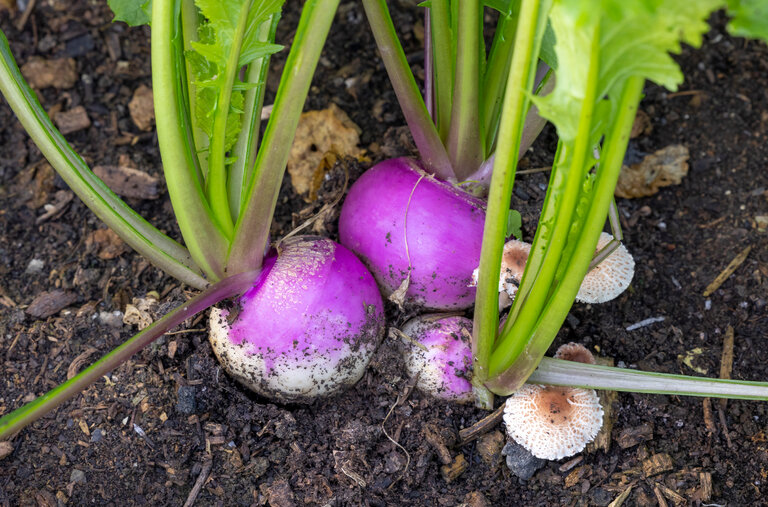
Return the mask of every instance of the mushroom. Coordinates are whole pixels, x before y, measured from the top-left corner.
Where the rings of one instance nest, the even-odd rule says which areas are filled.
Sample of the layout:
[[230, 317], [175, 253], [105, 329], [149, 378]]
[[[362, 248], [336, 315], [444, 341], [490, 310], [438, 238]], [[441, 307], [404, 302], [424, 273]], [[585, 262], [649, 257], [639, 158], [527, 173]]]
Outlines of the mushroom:
[[[576, 301], [590, 304], [607, 302], [617, 297], [629, 286], [634, 274], [634, 260], [625, 247], [619, 242], [618, 247], [586, 274], [576, 296]], [[500, 308], [504, 308], [510, 305], [518, 289], [531, 247], [528, 243], [516, 240], [511, 240], [505, 244], [502, 259], [499, 285], [500, 299]], [[615, 239], [610, 234], [603, 232], [598, 241], [596, 253]], [[476, 286], [479, 275], [479, 268], [474, 270], [471, 285]]]
[[[508, 435], [539, 459], [555, 460], [573, 455], [583, 450], [587, 443], [593, 440], [602, 426], [603, 414], [596, 392], [590, 389], [524, 384], [514, 395], [507, 399], [503, 417]], [[594, 358], [590, 352], [581, 345], [570, 343], [559, 348], [555, 357], [563, 359], [594, 364]]]
[[[585, 303], [601, 303], [609, 301], [615, 298], [627, 289], [633, 277], [635, 264], [633, 258], [624, 245], [619, 243], [617, 248], [601, 262], [589, 271], [581, 284], [576, 300]], [[598, 241], [596, 251], [599, 251], [615, 239], [608, 233], [602, 232]]]

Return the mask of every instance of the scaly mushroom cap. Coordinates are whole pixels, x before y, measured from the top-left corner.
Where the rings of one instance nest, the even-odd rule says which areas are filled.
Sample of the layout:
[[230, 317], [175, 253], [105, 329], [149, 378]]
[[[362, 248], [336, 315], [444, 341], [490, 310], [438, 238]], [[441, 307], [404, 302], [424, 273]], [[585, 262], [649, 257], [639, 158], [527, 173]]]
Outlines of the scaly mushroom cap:
[[[502, 257], [500, 275], [499, 288], [499, 292], [506, 292], [510, 298], [514, 298], [518, 288], [518, 285], [522, 278], [523, 272], [530, 252], [531, 244], [513, 239], [507, 242], [504, 246]], [[473, 271], [472, 283], [476, 286], [479, 276], [479, 267]]]
[[[635, 264], [632, 257], [621, 243], [610, 255], [594, 268], [588, 272], [583, 281], [576, 297], [576, 301], [587, 303], [601, 303], [609, 301], [615, 298], [627, 289], [633, 277]], [[597, 247], [597, 252], [614, 238], [609, 234], [602, 232]]]
[[603, 412], [595, 391], [590, 389], [545, 386], [525, 384], [506, 403], [503, 417], [508, 434], [519, 444], [523, 446], [535, 456], [542, 459], [554, 460], [573, 455], [583, 450], [587, 443], [594, 439], [602, 425]]
[[560, 359], [588, 364], [597, 364], [593, 355], [586, 347], [578, 343], [570, 342], [560, 346], [557, 350], [554, 356], [556, 359]]

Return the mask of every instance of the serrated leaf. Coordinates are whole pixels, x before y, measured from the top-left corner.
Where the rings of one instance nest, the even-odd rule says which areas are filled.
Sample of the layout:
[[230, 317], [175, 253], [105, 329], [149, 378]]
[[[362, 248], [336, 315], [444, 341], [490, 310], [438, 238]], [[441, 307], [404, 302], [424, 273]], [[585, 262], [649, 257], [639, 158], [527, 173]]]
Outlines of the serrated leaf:
[[137, 26], [151, 23], [151, 4], [152, 0], [108, 0], [108, 4], [114, 15], [113, 21], [122, 21], [131, 26]]
[[[199, 126], [208, 136], [212, 135], [214, 118], [217, 113], [219, 95], [223, 86], [231, 87], [230, 105], [227, 113], [224, 145], [225, 151], [229, 151], [234, 144], [240, 131], [244, 100], [243, 92], [259, 83], [243, 83], [237, 79], [233, 82], [225, 83], [223, 77], [226, 73], [232, 51], [238, 51], [237, 67], [243, 67], [260, 58], [266, 57], [282, 49], [280, 45], [262, 41], [258, 37], [258, 28], [273, 15], [279, 12], [284, 0], [265, 0], [261, 1], [239, 0], [196, 0], [196, 4], [205, 19], [198, 29], [198, 40], [191, 43], [192, 50], [185, 53], [195, 78], [195, 84], [199, 89], [195, 111]], [[240, 40], [236, 41], [241, 12], [245, 5], [250, 5], [244, 31]], [[226, 162], [231, 163], [233, 159], [229, 158]]]
[[743, 37], [758, 38], [768, 42], [768, 1], [764, 0], [728, 0], [728, 13], [733, 17], [728, 26], [729, 31], [734, 35]]

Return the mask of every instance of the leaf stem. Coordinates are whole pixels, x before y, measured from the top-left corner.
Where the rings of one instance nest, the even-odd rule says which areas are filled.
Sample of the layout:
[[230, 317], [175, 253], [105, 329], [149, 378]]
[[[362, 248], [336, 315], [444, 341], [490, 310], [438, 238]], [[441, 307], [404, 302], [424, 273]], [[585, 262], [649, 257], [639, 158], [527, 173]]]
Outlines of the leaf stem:
[[549, 2], [537, 0], [522, 0], [520, 19], [529, 21], [517, 31], [514, 54], [506, 87], [500, 127], [499, 146], [495, 156], [482, 243], [479, 280], [477, 289], [473, 331], [474, 383], [480, 386], [488, 377], [488, 369], [492, 348], [499, 324], [498, 309], [498, 274], [500, 270], [503, 245], [505, 239], [509, 205], [516, 172], [519, 146], [523, 129], [523, 123], [530, 98], [526, 91], [532, 88], [536, 61], [537, 47], [540, 43]]
[[450, 16], [450, 0], [433, 0], [429, 8], [431, 29], [431, 49], [434, 64], [432, 80], [434, 89], [435, 105], [435, 121], [441, 140], [447, 141], [450, 126], [455, 73], [455, 58]]
[[214, 109], [208, 161], [208, 179], [206, 180], [209, 202], [216, 219], [227, 237], [231, 237], [234, 231], [234, 223], [229, 203], [229, 195], [227, 187], [228, 177], [227, 173], [226, 150], [227, 127], [230, 110], [232, 91], [235, 80], [240, 69], [238, 62], [243, 41], [248, 23], [248, 13], [251, 7], [252, 0], [242, 2], [225, 69], [219, 69], [219, 75], [216, 80], [221, 80], [221, 84], [217, 86], [219, 94]]
[[682, 375], [643, 371], [587, 364], [545, 357], [528, 379], [528, 383], [639, 393], [695, 396], [764, 401], [768, 400], [768, 383], [727, 379], [694, 377]]
[[72, 378], [64, 382], [45, 394], [0, 418], [0, 441], [11, 438], [15, 433], [51, 411], [76, 395], [127, 360], [136, 353], [164, 334], [194, 315], [223, 300], [241, 293], [249, 289], [259, 272], [246, 272], [223, 280], [213, 285], [187, 302], [182, 306], [177, 308], [134, 336], [90, 366]]
[[227, 268], [230, 273], [251, 270], [259, 267], [269, 240], [269, 233], [274, 210], [292, 142], [318, 60], [338, 6], [339, 0], [309, 0], [304, 5], [298, 27], [283, 72], [270, 119], [266, 128], [256, 162], [253, 179], [248, 185], [245, 195], [245, 205], [235, 227], [233, 242], [228, 255]]
[[[492, 380], [489, 387], [500, 395], [496, 385], [503, 385], [505, 390], [509, 389], [516, 390], [534, 369], [552, 342], [565, 319], [591, 262], [601, 232], [605, 223], [624, 156], [644, 84], [643, 77], [634, 76], [627, 79], [619, 97], [618, 114], [606, 137], [606, 148], [601, 162], [587, 215], [576, 242], [574, 253], [568, 261], [565, 273], [555, 289], [551, 293], [545, 306], [527, 340], [518, 340], [513, 351], [525, 349], [515, 355], [505, 355], [506, 350], [500, 346], [494, 351], [490, 367], [492, 374], [500, 374], [497, 380]], [[508, 334], [501, 338], [512, 343]]]
[[182, 246], [152, 226], [109, 189], [88, 167], [81, 157], [71, 148], [64, 137], [55, 127], [38, 101], [34, 92], [25, 81], [14, 59], [4, 33], [0, 30], [0, 89], [26, 131], [52, 166], [78, 197], [128, 244], [155, 265], [176, 278], [196, 288], [204, 288], [207, 284], [186, 248]]
[[181, 34], [178, 5], [174, 0], [154, 0], [152, 14], [151, 48], [154, 101], [158, 139], [168, 190], [182, 234], [193, 258], [212, 280], [222, 279], [224, 274], [224, 263], [229, 242], [226, 236], [213, 218], [213, 213], [206, 199], [195, 162], [197, 155], [190, 143], [192, 136], [189, 116], [183, 113], [189, 109], [181, 87], [185, 86], [180, 75], [184, 70], [183, 46], [179, 39]]
[[455, 179], [455, 173], [445, 148], [430, 117], [395, 31], [385, 0], [363, 0], [363, 5], [383, 62], [418, 150], [427, 169], [443, 179]]
[[479, 107], [480, 67], [482, 15], [483, 9], [480, 0], [461, 0], [459, 4], [458, 33], [455, 77], [453, 89], [453, 100], [447, 144], [449, 155], [457, 178], [461, 180], [477, 170], [483, 160], [484, 142]]

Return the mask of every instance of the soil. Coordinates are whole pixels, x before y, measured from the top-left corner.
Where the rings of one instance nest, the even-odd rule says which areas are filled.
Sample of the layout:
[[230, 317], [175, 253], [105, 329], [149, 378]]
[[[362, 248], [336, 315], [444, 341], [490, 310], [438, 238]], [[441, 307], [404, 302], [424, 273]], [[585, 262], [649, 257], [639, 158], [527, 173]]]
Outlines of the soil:
[[[395, 340], [385, 339], [362, 381], [345, 393], [307, 406], [280, 406], [245, 392], [219, 368], [206, 341], [204, 316], [162, 339], [13, 440], [11, 454], [0, 459], [0, 504], [180, 505], [191, 499], [197, 505], [485, 505], [606, 505], [626, 491], [625, 505], [761, 505], [768, 475], [768, 414], [764, 403], [631, 394], [604, 397], [612, 409], [605, 441], [571, 460], [548, 462], [526, 482], [513, 476], [498, 456], [499, 425], [482, 442], [458, 443], [457, 432], [488, 415], [476, 408], [436, 402], [410, 390]], [[619, 200], [626, 245], [637, 260], [637, 273], [628, 293], [603, 306], [575, 305], [555, 344], [576, 340], [620, 365], [655, 371], [718, 376], [726, 337], [733, 329], [733, 378], [768, 380], [768, 310], [768, 234], [760, 217], [768, 216], [768, 51], [764, 45], [727, 36], [723, 16], [717, 16], [701, 50], [685, 49], [679, 59], [687, 80], [675, 94], [649, 84], [641, 106], [653, 129], [632, 141], [630, 153], [637, 157], [677, 143], [690, 149], [690, 171], [680, 184], [643, 199]], [[103, 225], [77, 198], [45, 216], [46, 206], [66, 197], [66, 185], [46, 168], [39, 153], [5, 104], [1, 104], [0, 121], [0, 415], [40, 395], [136, 332], [118, 316], [133, 299], [157, 291], [160, 315], [194, 293], [102, 233]], [[78, 79], [66, 89], [44, 88], [38, 94], [46, 110], [84, 108], [92, 124], [67, 136], [90, 165], [116, 165], [122, 155], [153, 176], [162, 174], [155, 133], [141, 131], [131, 120], [128, 104], [139, 85], [151, 86], [148, 29], [114, 24], [103, 2], [39, 2], [20, 29], [21, 14], [0, 9], [0, 25], [21, 65], [35, 56], [46, 58], [73, 57]], [[343, 2], [306, 106], [318, 110], [336, 102], [362, 129], [361, 142], [373, 160], [408, 152], [400, 128], [404, 122], [376, 53], [359, 2]], [[279, 238], [338, 195], [346, 173], [353, 181], [366, 167], [349, 161], [334, 168], [316, 203], [308, 204], [285, 182], [273, 233]], [[520, 176], [513, 205], [524, 212], [524, 235], [531, 239], [547, 178], [545, 172]], [[164, 188], [157, 199], [128, 199], [129, 204], [164, 231], [179, 237]], [[401, 7], [396, 22], [417, 72], [422, 60], [418, 14]], [[551, 163], [554, 135], [550, 127], [522, 161], [524, 169]], [[745, 261], [707, 298], [702, 292], [736, 256], [751, 245]], [[297, 2], [290, 3], [278, 40], [288, 41], [297, 22]], [[391, 325], [399, 325], [409, 316], [389, 308]], [[664, 319], [629, 332], [629, 325], [657, 316]], [[335, 237], [334, 215], [324, 221], [324, 234]], [[48, 305], [29, 306], [45, 291]]]

